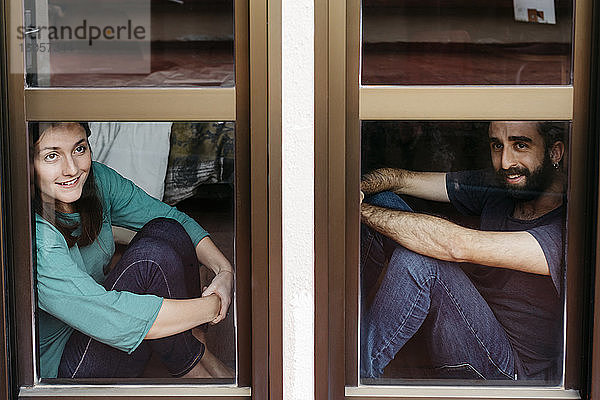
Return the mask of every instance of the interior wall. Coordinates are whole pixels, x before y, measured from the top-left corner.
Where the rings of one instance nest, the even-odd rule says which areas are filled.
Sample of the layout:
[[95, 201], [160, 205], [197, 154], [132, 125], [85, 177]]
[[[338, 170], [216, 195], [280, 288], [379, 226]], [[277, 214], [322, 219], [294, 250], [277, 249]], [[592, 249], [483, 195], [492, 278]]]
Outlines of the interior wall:
[[410, 42], [427, 40], [415, 38], [415, 32], [448, 31], [463, 31], [468, 32], [469, 42], [487, 44], [496, 43], [500, 37], [505, 43], [520, 42], [527, 38], [535, 38], [535, 42], [566, 43], [570, 42], [572, 25], [570, 18], [561, 18], [557, 16], [557, 24], [539, 24], [514, 21], [512, 10], [499, 15], [494, 12], [477, 13], [462, 9], [441, 18], [434, 13], [430, 15], [422, 13], [407, 15], [406, 10], [389, 8], [363, 10], [363, 41], [367, 43], [402, 42]]
[[191, 13], [184, 10], [180, 11], [174, 10], [169, 12], [153, 12], [151, 18], [152, 41], [180, 41], [184, 40], [188, 41], [201, 40], [233, 40], [233, 20], [231, 10], [218, 11], [220, 10], [196, 12]]

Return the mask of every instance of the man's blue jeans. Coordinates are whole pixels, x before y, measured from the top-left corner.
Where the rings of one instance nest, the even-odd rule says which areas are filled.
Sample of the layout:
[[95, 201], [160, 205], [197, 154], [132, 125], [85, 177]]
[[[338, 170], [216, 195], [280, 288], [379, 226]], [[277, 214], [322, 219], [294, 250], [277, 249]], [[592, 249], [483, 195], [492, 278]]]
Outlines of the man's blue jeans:
[[[454, 263], [438, 260], [415, 253], [363, 225], [361, 229], [361, 296], [362, 310], [361, 333], [361, 378], [376, 378], [381, 376], [385, 367], [420, 328], [426, 343], [426, 353], [439, 377], [494, 379], [515, 379], [515, 358], [508, 337], [486, 302], [460, 267]], [[383, 192], [364, 200], [371, 204], [396, 210], [413, 211], [400, 197], [390, 192]], [[367, 294], [375, 287], [376, 277], [385, 270], [385, 275], [372, 301], [367, 305]]]
[[[108, 290], [127, 291], [140, 294], [152, 294], [167, 298], [180, 299], [200, 297], [199, 265], [191, 239], [180, 223], [172, 219], [158, 218], [147, 223], [135, 236], [119, 261], [107, 276], [103, 286]], [[159, 339], [145, 340], [130, 354], [97, 341], [77, 330], [72, 333], [65, 347], [59, 367], [58, 378], [122, 378], [137, 377], [141, 375], [152, 354], [155, 353], [174, 377], [183, 376], [195, 366], [204, 354], [204, 344], [197, 340], [189, 330], [178, 334]]]

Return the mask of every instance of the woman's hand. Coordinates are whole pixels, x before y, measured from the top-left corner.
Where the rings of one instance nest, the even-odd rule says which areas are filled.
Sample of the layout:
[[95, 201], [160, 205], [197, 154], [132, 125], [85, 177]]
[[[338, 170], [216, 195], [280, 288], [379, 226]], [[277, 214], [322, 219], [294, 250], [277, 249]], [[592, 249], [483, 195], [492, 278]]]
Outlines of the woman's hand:
[[204, 289], [202, 295], [203, 297], [215, 294], [220, 298], [221, 302], [219, 313], [215, 319], [210, 323], [215, 324], [226, 318], [228, 308], [231, 302], [232, 292], [233, 288], [234, 274], [232, 270], [225, 269], [218, 272], [208, 287]]
[[202, 291], [202, 296], [208, 296], [212, 294], [216, 294], [220, 298], [221, 304], [219, 312], [217, 316], [211, 323], [216, 324], [225, 318], [229, 306], [231, 302], [234, 279], [234, 272], [230, 263], [214, 244], [208, 236], [200, 241], [196, 247], [196, 254], [199, 262], [212, 270], [216, 274], [209, 286]]

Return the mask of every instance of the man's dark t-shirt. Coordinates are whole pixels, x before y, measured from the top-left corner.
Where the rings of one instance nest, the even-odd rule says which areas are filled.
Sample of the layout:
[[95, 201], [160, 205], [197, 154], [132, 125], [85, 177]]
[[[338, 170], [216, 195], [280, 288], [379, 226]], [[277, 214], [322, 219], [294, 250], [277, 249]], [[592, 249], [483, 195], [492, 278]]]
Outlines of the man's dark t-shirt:
[[465, 270], [504, 328], [517, 356], [517, 369], [519, 378], [551, 380], [556, 379], [561, 362], [562, 346], [564, 265], [563, 244], [564, 205], [534, 220], [521, 220], [511, 217], [516, 201], [496, 185], [492, 171], [448, 172], [446, 180], [447, 192], [452, 204], [463, 214], [481, 216], [480, 229], [488, 231], [527, 231], [538, 241], [545, 255], [550, 271], [550, 276], [545, 276], [500, 268], [477, 266]]

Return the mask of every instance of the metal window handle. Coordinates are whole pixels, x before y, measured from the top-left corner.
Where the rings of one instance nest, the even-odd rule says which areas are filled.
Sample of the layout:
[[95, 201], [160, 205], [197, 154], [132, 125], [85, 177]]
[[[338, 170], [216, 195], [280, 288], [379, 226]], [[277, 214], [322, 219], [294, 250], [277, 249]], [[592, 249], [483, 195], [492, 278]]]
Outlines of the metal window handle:
[[34, 33], [36, 33], [40, 31], [40, 28], [33, 28], [35, 29], [27, 30], [23, 33], [26, 35], [30, 35]]

